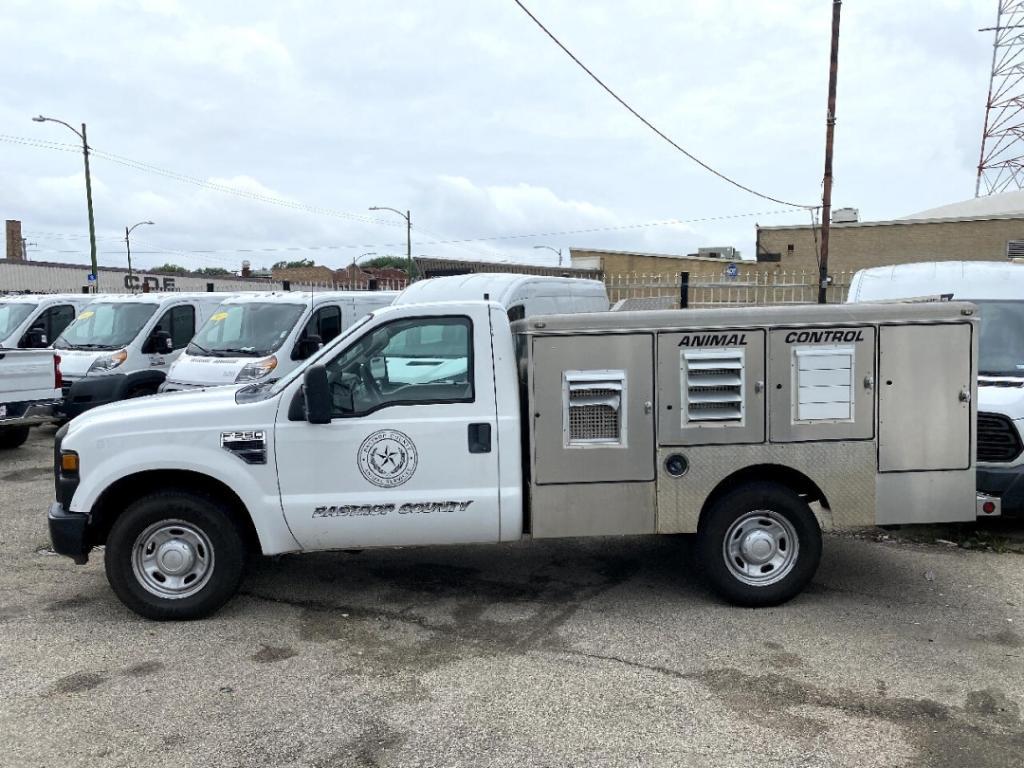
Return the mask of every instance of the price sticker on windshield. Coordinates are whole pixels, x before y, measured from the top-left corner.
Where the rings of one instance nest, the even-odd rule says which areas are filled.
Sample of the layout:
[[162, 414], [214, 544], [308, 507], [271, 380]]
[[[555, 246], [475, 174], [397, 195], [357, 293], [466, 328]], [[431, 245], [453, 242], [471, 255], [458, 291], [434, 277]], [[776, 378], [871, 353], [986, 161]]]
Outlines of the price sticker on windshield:
[[86, 319], [93, 316], [95, 312], [91, 310], [86, 310], [79, 314], [79, 319]]
[[211, 321], [219, 322], [222, 321], [228, 317], [228, 312], [224, 311], [215, 313], [210, 317]]

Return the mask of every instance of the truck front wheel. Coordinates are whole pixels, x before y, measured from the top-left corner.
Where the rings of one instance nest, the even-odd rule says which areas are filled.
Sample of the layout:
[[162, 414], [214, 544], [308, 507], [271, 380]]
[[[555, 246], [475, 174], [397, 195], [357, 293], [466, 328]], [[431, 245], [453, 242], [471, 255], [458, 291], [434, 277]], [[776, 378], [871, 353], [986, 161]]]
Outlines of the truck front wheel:
[[703, 569], [715, 591], [726, 600], [734, 604], [752, 607], [778, 605], [797, 595], [815, 575], [821, 556], [822, 538], [818, 523], [807, 503], [789, 488], [774, 483], [762, 482], [741, 486], [718, 499], [702, 517], [698, 532], [697, 547]]
[[153, 620], [196, 619], [211, 615], [235, 594], [243, 578], [246, 556], [244, 542], [234, 522], [216, 500], [204, 496], [169, 490], [154, 493], [134, 501], [115, 522], [107, 539], [105, 553], [105, 569], [111, 587], [125, 605], [140, 615]]

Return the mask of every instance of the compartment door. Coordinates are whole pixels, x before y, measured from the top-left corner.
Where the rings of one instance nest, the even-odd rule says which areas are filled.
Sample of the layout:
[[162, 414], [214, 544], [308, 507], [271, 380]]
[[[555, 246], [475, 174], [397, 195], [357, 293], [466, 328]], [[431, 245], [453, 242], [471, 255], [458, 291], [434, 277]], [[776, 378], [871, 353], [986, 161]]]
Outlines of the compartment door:
[[658, 428], [658, 445], [699, 445], [761, 443], [765, 437], [764, 379], [765, 331], [758, 329], [742, 329], [658, 334], [659, 423]]
[[769, 343], [770, 438], [772, 442], [801, 442], [805, 441], [870, 439], [874, 438], [875, 398], [875, 330], [874, 326], [844, 327], [830, 328], [797, 328], [772, 330]]
[[902, 326], [883, 326], [880, 330], [879, 394], [879, 468], [881, 472], [925, 470], [963, 470], [971, 467], [972, 421], [971, 417], [972, 369], [972, 326], [965, 324]]
[[602, 336], [534, 337], [533, 342], [533, 377], [534, 477], [537, 484], [604, 482], [654, 481], [653, 389], [653, 339], [650, 333]]

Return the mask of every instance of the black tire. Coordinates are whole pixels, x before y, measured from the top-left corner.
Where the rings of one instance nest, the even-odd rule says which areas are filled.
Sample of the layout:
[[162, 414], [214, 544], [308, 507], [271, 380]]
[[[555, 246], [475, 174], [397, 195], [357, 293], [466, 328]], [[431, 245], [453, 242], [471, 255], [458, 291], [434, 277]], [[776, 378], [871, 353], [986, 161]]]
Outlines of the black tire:
[[[721, 497], [702, 515], [697, 538], [697, 553], [703, 569], [714, 591], [726, 601], [740, 606], [757, 607], [777, 605], [786, 602], [802, 591], [814, 576], [821, 558], [822, 540], [820, 527], [808, 504], [788, 487], [768, 482], [758, 482], [742, 486]], [[759, 552], [743, 553], [743, 542], [758, 546], [758, 536], [773, 555], [769, 562], [759, 563]], [[727, 550], [727, 537], [733, 541]]]
[[14, 427], [4, 427], [0, 428], [0, 449], [13, 449], [19, 447], [27, 441], [30, 433], [30, 426], [16, 426]]
[[[155, 620], [186, 620], [206, 617], [218, 610], [236, 593], [244, 575], [246, 560], [246, 547], [237, 526], [219, 502], [209, 497], [185, 492], [167, 490], [153, 493], [135, 501], [116, 520], [107, 538], [105, 553], [105, 570], [112, 589], [126, 606], [143, 617]], [[200, 580], [206, 582], [193, 594], [186, 593], [196, 585], [183, 585], [183, 597], [163, 596], [146, 587], [145, 579], [155, 585], [154, 576], [164, 576], [159, 568], [141, 568], [146, 575], [137, 575], [133, 564], [136, 544], [143, 534], [155, 528], [166, 532], [179, 547], [183, 541], [195, 552], [201, 553], [195, 559], [209, 558], [209, 564]]]

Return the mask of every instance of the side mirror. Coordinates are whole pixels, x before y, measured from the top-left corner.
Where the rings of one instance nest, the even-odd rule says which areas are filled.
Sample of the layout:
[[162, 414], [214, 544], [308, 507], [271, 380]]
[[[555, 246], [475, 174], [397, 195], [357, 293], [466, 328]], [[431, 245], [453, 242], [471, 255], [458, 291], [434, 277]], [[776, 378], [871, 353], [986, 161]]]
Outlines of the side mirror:
[[369, 371], [373, 378], [379, 381], [387, 381], [387, 359], [382, 356], [370, 358], [369, 365]]
[[48, 340], [44, 326], [33, 326], [24, 334], [21, 347], [29, 348], [43, 348], [47, 346]]
[[310, 424], [326, 424], [331, 422], [332, 403], [330, 386], [328, 380], [326, 368], [322, 365], [312, 365], [304, 372], [304, 392], [306, 419]]
[[147, 348], [147, 353], [164, 354], [173, 351], [173, 341], [170, 333], [162, 330], [156, 330], [151, 334]]
[[320, 336], [316, 335], [309, 335], [302, 338], [296, 343], [294, 359], [301, 360], [307, 359], [322, 347], [322, 340]]

